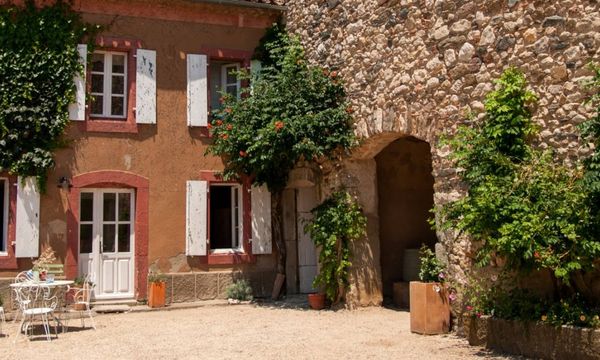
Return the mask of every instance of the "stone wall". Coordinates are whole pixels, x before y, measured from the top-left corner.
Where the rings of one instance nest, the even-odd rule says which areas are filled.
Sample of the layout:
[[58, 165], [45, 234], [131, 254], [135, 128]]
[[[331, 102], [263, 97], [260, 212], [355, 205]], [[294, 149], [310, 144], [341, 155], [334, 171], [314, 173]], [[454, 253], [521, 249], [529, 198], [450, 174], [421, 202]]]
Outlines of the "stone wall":
[[[470, 113], [481, 118], [485, 94], [494, 88], [493, 82], [507, 66], [513, 65], [522, 69], [539, 99], [534, 118], [541, 128], [538, 146], [555, 148], [561, 158], [571, 161], [588, 151], [580, 146], [575, 126], [590, 116], [591, 109], [581, 105], [586, 96], [580, 82], [591, 74], [585, 65], [592, 60], [600, 62], [600, 3], [596, 0], [527, 1], [518, 0], [296, 0], [287, 2], [288, 10], [286, 18], [289, 29], [300, 36], [311, 62], [328, 68], [345, 82], [357, 124], [357, 132], [364, 140], [362, 145], [341, 169], [334, 169], [324, 174], [323, 195], [338, 184], [345, 184], [359, 196], [369, 219], [369, 234], [363, 243], [356, 244], [351, 297], [356, 304], [368, 305], [381, 297], [377, 195], [374, 156], [394, 140], [404, 136], [412, 136], [430, 143], [435, 183], [434, 201], [438, 205], [460, 196], [461, 192], [455, 170], [448, 159], [449, 151], [437, 144], [441, 134], [454, 132]], [[470, 265], [468, 243], [465, 239], [457, 240], [450, 234], [437, 233], [445, 247], [452, 272], [460, 279], [463, 270]]]

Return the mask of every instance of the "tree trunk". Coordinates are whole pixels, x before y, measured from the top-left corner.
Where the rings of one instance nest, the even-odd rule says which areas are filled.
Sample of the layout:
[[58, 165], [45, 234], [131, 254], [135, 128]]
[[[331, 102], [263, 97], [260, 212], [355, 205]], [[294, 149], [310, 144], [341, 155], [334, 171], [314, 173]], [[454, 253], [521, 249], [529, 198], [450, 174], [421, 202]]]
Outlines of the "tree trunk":
[[277, 257], [277, 273], [284, 275], [286, 274], [286, 256], [287, 254], [285, 241], [283, 237], [283, 206], [282, 202], [283, 196], [283, 191], [281, 190], [272, 193], [272, 237], [277, 249], [278, 256]]
[[585, 281], [582, 271], [576, 271], [571, 274], [571, 278], [573, 282], [574, 288], [581, 294], [588, 304], [596, 305], [597, 300], [594, 298], [593, 293], [591, 289]]

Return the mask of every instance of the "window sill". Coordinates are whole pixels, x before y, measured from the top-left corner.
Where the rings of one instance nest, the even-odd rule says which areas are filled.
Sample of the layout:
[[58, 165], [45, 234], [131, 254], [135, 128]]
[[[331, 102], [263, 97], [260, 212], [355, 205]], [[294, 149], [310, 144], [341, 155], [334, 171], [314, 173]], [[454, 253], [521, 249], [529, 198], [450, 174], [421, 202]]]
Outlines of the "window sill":
[[90, 119], [80, 123], [79, 127], [82, 131], [91, 132], [100, 132], [123, 133], [138, 133], [137, 123], [126, 121], [110, 119]]
[[228, 253], [212, 253], [207, 256], [209, 265], [229, 265], [247, 263], [255, 263], [255, 258], [251, 255], [246, 253], [234, 252], [230, 252]]

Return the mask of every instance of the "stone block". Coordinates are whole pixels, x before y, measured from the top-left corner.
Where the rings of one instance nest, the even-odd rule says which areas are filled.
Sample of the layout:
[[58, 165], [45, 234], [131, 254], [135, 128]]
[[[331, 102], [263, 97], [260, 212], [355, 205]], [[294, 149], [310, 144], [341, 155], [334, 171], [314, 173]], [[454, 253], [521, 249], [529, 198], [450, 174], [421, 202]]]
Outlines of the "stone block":
[[200, 273], [196, 273], [195, 277], [196, 285], [196, 300], [209, 300], [217, 298], [218, 292], [218, 273], [202, 272]]
[[219, 272], [218, 275], [218, 285], [217, 298], [221, 299], [225, 299], [226, 297], [226, 290], [229, 285], [233, 284], [234, 280], [234, 273], [232, 272]]
[[195, 273], [190, 273], [188, 274], [181, 274], [173, 275], [172, 282], [172, 302], [187, 302], [196, 300], [195, 289]]

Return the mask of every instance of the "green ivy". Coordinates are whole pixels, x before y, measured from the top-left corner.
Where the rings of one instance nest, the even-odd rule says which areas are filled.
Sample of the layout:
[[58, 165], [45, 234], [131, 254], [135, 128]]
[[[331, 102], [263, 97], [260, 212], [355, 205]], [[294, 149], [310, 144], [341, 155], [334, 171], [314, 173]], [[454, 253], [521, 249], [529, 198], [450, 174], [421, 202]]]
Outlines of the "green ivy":
[[[495, 258], [506, 260], [508, 269], [522, 271], [537, 269], [549, 269], [559, 283], [581, 287], [582, 272], [592, 269], [594, 260], [600, 255], [600, 243], [590, 236], [587, 230], [593, 221], [587, 204], [588, 193], [581, 184], [582, 172], [554, 162], [552, 153], [543, 153], [532, 148], [530, 144], [530, 138], [536, 134], [529, 107], [536, 97], [526, 88], [525, 76], [513, 67], [504, 72], [497, 83], [497, 89], [489, 94], [486, 101], [486, 112], [484, 120], [469, 127], [461, 127], [455, 137], [449, 141], [456, 163], [460, 169], [460, 176], [469, 187], [467, 196], [444, 207], [447, 228], [455, 228], [465, 233], [478, 244], [476, 253], [479, 266], [487, 265]], [[580, 288], [585, 293], [590, 294], [587, 290]]]
[[366, 219], [360, 207], [350, 194], [344, 191], [338, 191], [333, 194], [321, 204], [312, 210], [313, 217], [305, 227], [305, 231], [309, 233], [316, 246], [320, 248], [319, 260], [320, 270], [312, 285], [316, 288], [322, 286], [328, 299], [335, 303], [341, 302], [348, 284], [348, 270], [351, 265], [350, 259], [352, 242], [357, 240], [366, 233]]
[[68, 4], [59, 1], [54, 5], [37, 9], [32, 1], [28, 1], [24, 7], [0, 7], [0, 168], [21, 176], [36, 176], [43, 189], [48, 170], [54, 166], [53, 151], [61, 145], [61, 138], [69, 121], [68, 114], [68, 106], [75, 98], [74, 75], [83, 73], [83, 68], [79, 61], [77, 46], [85, 36], [96, 30], [82, 22], [78, 14], [72, 12]]
[[333, 157], [356, 144], [350, 110], [345, 100], [345, 91], [335, 72], [330, 73], [319, 68], [310, 66], [306, 63], [304, 50], [298, 39], [280, 31], [277, 36], [270, 34], [269, 38], [276, 38], [265, 45], [269, 52], [269, 57], [275, 65], [265, 67], [261, 74], [251, 78], [252, 88], [246, 89], [240, 98], [223, 95], [221, 108], [215, 112], [211, 122], [213, 141], [207, 152], [226, 158], [224, 178], [236, 178], [242, 175], [252, 176], [257, 184], [266, 184], [272, 193], [285, 189], [289, 173], [301, 158], [308, 161], [329, 157]]

